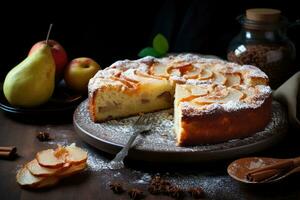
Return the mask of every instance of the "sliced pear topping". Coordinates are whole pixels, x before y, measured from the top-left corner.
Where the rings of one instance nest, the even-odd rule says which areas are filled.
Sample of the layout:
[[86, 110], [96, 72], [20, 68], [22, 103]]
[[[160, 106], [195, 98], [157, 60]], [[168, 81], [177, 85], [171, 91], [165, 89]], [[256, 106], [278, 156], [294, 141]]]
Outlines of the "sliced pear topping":
[[137, 84], [136, 82], [131, 80], [132, 79], [124, 79], [124, 77], [111, 77], [112, 80], [121, 82], [125, 87], [131, 89], [135, 89], [133, 90], [137, 89], [138, 82]]
[[166, 72], [169, 74], [173, 74], [175, 73], [179, 75], [180, 76], [185, 74], [189, 71], [191, 71], [195, 68], [194, 67], [191, 63], [187, 62], [179, 61], [175, 61], [177, 62], [174, 62], [167, 66]]
[[215, 84], [219, 84], [224, 85], [225, 84], [227, 79], [226, 78], [224, 75], [218, 72], [213, 72], [213, 81]]
[[199, 68], [195, 67], [191, 70], [190, 71], [186, 71], [186, 72], [183, 76], [183, 78], [190, 79], [195, 79], [199, 77], [200, 74], [201, 76], [201, 71], [203, 71]]
[[238, 102], [239, 101], [244, 97], [244, 93], [236, 89], [232, 88], [228, 88], [229, 93], [228, 94], [223, 100], [220, 101], [223, 103], [225, 103], [229, 101], [234, 101]]
[[190, 95], [192, 96], [185, 97], [179, 100], [179, 102], [192, 102], [196, 99], [201, 98], [198, 96]]
[[149, 69], [151, 75], [162, 77], [167, 78], [169, 77], [169, 75], [166, 70], [167, 66], [162, 63], [160, 63], [156, 62], [155, 64], [154, 62], [152, 66], [151, 64], [150, 71]]
[[205, 80], [211, 78], [213, 76], [213, 72], [209, 70], [205, 69], [202, 69], [201, 72], [198, 77], [199, 80]]
[[246, 102], [249, 101], [253, 101], [253, 97], [257, 94], [257, 92], [256, 88], [252, 87], [248, 87], [247, 89], [243, 90], [243, 91], [245, 95], [244, 101]]
[[215, 103], [225, 103], [229, 101], [239, 101], [245, 97], [245, 94], [242, 92], [236, 89], [232, 88], [225, 88], [221, 89], [217, 87], [216, 88], [218, 89], [216, 89], [210, 93], [208, 95], [196, 98], [192, 101], [198, 104], [203, 105]]
[[235, 85], [233, 86], [232, 87], [232, 88], [237, 90], [243, 93], [243, 96], [241, 100], [242, 100], [250, 96], [252, 96], [253, 92], [253, 88], [251, 87], [246, 87], [248, 88], [243, 87], [240, 85]]
[[241, 75], [238, 73], [229, 73], [225, 74], [225, 75], [227, 79], [226, 84], [226, 86], [231, 87], [229, 86], [240, 85], [241, 83]]
[[229, 91], [227, 90], [228, 89], [222, 86], [216, 86], [209, 94], [206, 98], [216, 100], [224, 99], [229, 93]]
[[226, 96], [228, 95], [228, 91], [225, 87], [219, 86], [215, 86], [217, 87], [214, 87], [213, 91], [211, 91], [208, 95], [196, 98], [194, 101], [196, 103], [201, 105], [205, 104], [209, 104], [222, 100]]
[[179, 69], [173, 69], [169, 71], [170, 75], [172, 76], [176, 76], [180, 77], [181, 75], [181, 73]]
[[135, 73], [136, 76], [139, 76], [147, 78], [156, 79], [161, 80], [166, 79], [158, 76], [156, 76], [142, 72], [138, 70], [136, 70]]
[[191, 90], [192, 95], [197, 96], [203, 96], [208, 94], [208, 89], [200, 86], [196, 87], [192, 87]]
[[135, 71], [137, 70], [127, 70], [127, 71], [123, 73], [120, 77], [121, 79], [135, 84], [138, 83], [139, 83], [139, 81], [135, 74]]

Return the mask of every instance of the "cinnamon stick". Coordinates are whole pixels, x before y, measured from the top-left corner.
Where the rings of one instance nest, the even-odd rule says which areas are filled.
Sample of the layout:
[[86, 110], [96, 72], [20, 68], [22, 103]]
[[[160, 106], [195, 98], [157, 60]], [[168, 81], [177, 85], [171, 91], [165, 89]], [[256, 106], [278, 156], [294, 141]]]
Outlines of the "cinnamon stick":
[[276, 169], [268, 169], [270, 170], [261, 171], [247, 174], [247, 180], [251, 181], [252, 182], [260, 182], [277, 175], [280, 173], [280, 170]]
[[283, 161], [260, 168], [252, 170], [249, 171], [246, 175], [247, 180], [253, 182], [261, 182], [265, 180], [276, 176], [285, 171], [294, 167], [294, 163], [293, 160], [283, 160]]
[[11, 158], [16, 154], [17, 148], [14, 146], [10, 146], [6, 147], [0, 147], [0, 157], [3, 158]]

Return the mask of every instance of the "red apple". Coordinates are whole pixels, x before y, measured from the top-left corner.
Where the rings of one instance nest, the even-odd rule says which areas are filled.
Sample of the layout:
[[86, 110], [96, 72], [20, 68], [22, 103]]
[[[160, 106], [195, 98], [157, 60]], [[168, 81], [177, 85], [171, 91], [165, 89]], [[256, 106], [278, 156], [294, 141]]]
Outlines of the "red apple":
[[[53, 40], [48, 40], [48, 44], [50, 47], [53, 58], [55, 62], [56, 68], [56, 80], [58, 80], [63, 77], [64, 70], [68, 61], [67, 55], [66, 52], [62, 46], [57, 41]], [[33, 45], [29, 53], [29, 55], [36, 51], [38, 49], [45, 45], [46, 45], [46, 40], [42, 41], [40, 41]]]
[[81, 57], [79, 58], [73, 59], [67, 66], [65, 70], [64, 76], [64, 80], [65, 80], [67, 86], [72, 89], [79, 92], [86, 92], [88, 87], [88, 83], [91, 78], [96, 74], [99, 69], [100, 71], [100, 65], [92, 59], [90, 58], [85, 57]]

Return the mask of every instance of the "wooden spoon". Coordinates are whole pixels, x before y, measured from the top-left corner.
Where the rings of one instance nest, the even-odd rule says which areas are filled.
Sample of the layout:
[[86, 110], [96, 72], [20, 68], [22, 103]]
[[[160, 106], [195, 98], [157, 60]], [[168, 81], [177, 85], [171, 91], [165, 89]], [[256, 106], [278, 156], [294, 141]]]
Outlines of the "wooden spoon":
[[[228, 174], [233, 178], [241, 182], [254, 184], [267, 183], [276, 182], [292, 174], [300, 171], [300, 157], [293, 158], [287, 159], [281, 159], [262, 157], [247, 157], [249, 158], [244, 158], [233, 161], [228, 167], [227, 170]], [[253, 175], [255, 172], [255, 179], [249, 178], [249, 174]]]

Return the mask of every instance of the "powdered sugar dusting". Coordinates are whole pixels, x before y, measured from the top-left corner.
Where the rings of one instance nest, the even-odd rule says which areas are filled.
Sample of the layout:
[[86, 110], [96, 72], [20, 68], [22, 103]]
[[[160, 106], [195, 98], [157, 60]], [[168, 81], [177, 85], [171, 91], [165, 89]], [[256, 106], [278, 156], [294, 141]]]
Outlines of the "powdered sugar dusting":
[[[172, 55], [162, 58], [156, 58], [149, 56], [136, 60], [125, 60], [117, 61], [107, 68], [99, 71], [89, 82], [88, 89], [89, 87], [89, 95], [91, 95], [94, 91], [103, 87], [107, 87], [107, 85], [118, 85], [122, 87], [123, 83], [116, 81], [108, 81], [112, 77], [117, 74], [124, 73], [128, 70], [135, 70], [140, 71], [144, 73], [149, 73], [151, 65], [155, 62], [159, 62], [163, 66], [167, 67], [174, 62], [189, 62], [193, 64], [195, 68], [200, 68], [213, 69], [224, 74], [231, 74], [236, 73], [242, 75], [245, 83], [253, 78], [261, 78], [267, 80], [268, 78], [266, 74], [256, 67], [249, 65], [245, 65], [241, 66], [237, 64], [228, 62], [211, 56], [206, 56], [194, 54], [187, 53], [183, 54]], [[172, 73], [166, 76], [170, 80], [171, 84], [175, 81], [176, 83], [198, 85], [212, 83], [214, 83], [213, 76], [211, 78], [204, 80], [186, 78], [181, 74], [172, 74]], [[215, 82], [218, 84], [225, 84], [221, 83]]]
[[[140, 151], [147, 152], [182, 152], [194, 152], [199, 153], [210, 152], [229, 149], [235, 147], [241, 147], [244, 145], [252, 144], [265, 139], [274, 137], [278, 135], [278, 136], [284, 133], [287, 125], [286, 115], [283, 109], [279, 103], [273, 102], [273, 109], [272, 120], [267, 126], [264, 131], [259, 132], [248, 138], [231, 140], [227, 142], [209, 145], [202, 145], [190, 147], [180, 147], [176, 145], [176, 137], [173, 130], [173, 109], [165, 110], [146, 114], [153, 118], [153, 129], [146, 135], [142, 136], [138, 136], [134, 144], [134, 148]], [[113, 120], [103, 123], [95, 123], [91, 121], [86, 107], [88, 101], [84, 101], [78, 108], [75, 113], [74, 120], [75, 124], [88, 133], [94, 138], [94, 142], [98, 141], [99, 143], [103, 142], [112, 146], [123, 146], [128, 140], [132, 132], [132, 125], [138, 117], [136, 116], [118, 120]], [[201, 155], [197, 158], [200, 159]], [[144, 157], [143, 159], [148, 159]]]
[[100, 171], [106, 169], [108, 169], [108, 162], [104, 159], [95, 154], [96, 155], [90, 155], [91, 153], [91, 151], [88, 151], [89, 153], [87, 162], [88, 166], [91, 171]]
[[240, 68], [241, 71], [247, 71], [247, 75], [250, 77], [254, 77], [265, 78], [267, 79], [268, 78], [266, 74], [263, 71], [256, 67], [251, 65], [242, 65]]
[[266, 166], [265, 162], [261, 159], [257, 159], [256, 161], [251, 161], [249, 165], [248, 169], [251, 169], [249, 170], [260, 168]]

